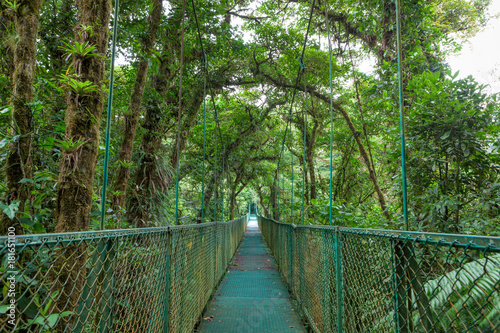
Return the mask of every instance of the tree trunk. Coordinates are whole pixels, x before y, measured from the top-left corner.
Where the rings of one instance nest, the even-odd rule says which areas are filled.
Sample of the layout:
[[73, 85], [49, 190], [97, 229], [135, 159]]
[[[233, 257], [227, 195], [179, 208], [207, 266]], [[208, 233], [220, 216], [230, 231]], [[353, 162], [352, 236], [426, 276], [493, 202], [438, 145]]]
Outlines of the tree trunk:
[[[0, 5], [0, 54], [2, 54], [2, 57], [0, 57], [0, 74], [3, 75], [9, 79], [9, 84], [6, 88], [11, 90], [12, 78], [14, 70], [14, 51], [15, 47], [14, 42], [15, 19], [14, 14], [11, 10], [9, 10], [6, 3], [2, 2]], [[9, 102], [6, 100], [0, 100], [1, 104], [5, 105]]]
[[[103, 84], [105, 60], [109, 34], [108, 27], [110, 18], [111, 0], [81, 0], [79, 4], [79, 19], [76, 30], [75, 40], [81, 44], [88, 43], [96, 47], [95, 52], [103, 57], [86, 57], [74, 56], [75, 79], [80, 82], [90, 81], [94, 86], [92, 91], [80, 96], [77, 91], [68, 89], [67, 108], [65, 120], [66, 125], [65, 138], [69, 148], [63, 150], [58, 181], [56, 215], [56, 232], [86, 231], [89, 225], [96, 160], [98, 152], [99, 140], [99, 128], [103, 105], [103, 91], [99, 88]], [[92, 34], [87, 28], [92, 26]]]
[[128, 183], [130, 176], [130, 164], [133, 151], [133, 145], [140, 115], [141, 106], [149, 64], [148, 58], [151, 54], [152, 48], [156, 39], [156, 33], [161, 20], [162, 0], [152, 0], [153, 8], [149, 16], [148, 22], [151, 22], [145, 37], [142, 41], [141, 55], [142, 59], [139, 63], [129, 106], [129, 112], [124, 115], [124, 130], [123, 139], [119, 153], [119, 167], [113, 189], [117, 194], [112, 196], [112, 206], [113, 210], [117, 210], [121, 207], [125, 206]]
[[[161, 60], [157, 73], [152, 79], [152, 87], [157, 93], [159, 97], [159, 101], [150, 101], [146, 106], [146, 112], [144, 121], [141, 125], [145, 130], [142, 140], [141, 147], [142, 156], [138, 167], [135, 174], [135, 181], [134, 194], [128, 202], [127, 217], [129, 221], [133, 222], [139, 227], [146, 227], [151, 225], [150, 216], [151, 200], [155, 199], [154, 191], [166, 191], [168, 184], [171, 180], [172, 176], [169, 174], [164, 166], [165, 162], [162, 156], [158, 154], [161, 147], [167, 121], [163, 112], [165, 103], [170, 104], [175, 103], [175, 100], [164, 102], [163, 100], [169, 88], [170, 83], [174, 74], [170, 69], [173, 60], [166, 57]], [[169, 45], [165, 45], [164, 55], [169, 53]]]
[[[29, 191], [25, 185], [18, 183], [24, 178], [32, 179], [32, 134], [33, 130], [32, 117], [32, 111], [28, 105], [33, 100], [34, 94], [33, 83], [35, 72], [36, 50], [36, 40], [38, 31], [41, 0], [21, 0], [15, 18], [15, 26], [18, 39], [14, 51], [12, 85], [12, 136], [12, 140], [7, 158], [6, 173], [5, 179], [8, 191], [7, 204], [19, 200], [19, 209], [18, 218], [23, 215], [25, 203], [29, 196]], [[2, 213], [0, 227], [0, 234], [7, 235], [7, 229], [14, 224], [14, 220], [12, 220]]]
[[261, 186], [256, 186], [256, 190], [258, 194], [259, 198], [260, 204], [264, 211], [264, 216], [269, 217], [269, 211], [267, 207], [264, 202], [264, 198]]
[[177, 135], [176, 137], [172, 152], [170, 158], [171, 165], [176, 165], [177, 161], [177, 147], [179, 147], [180, 156], [185, 148], [189, 134], [193, 126], [197, 115], [203, 102], [204, 95], [203, 94], [203, 84], [198, 84], [194, 89], [190, 97], [189, 102], [183, 102], [183, 105], [187, 105], [185, 108], [183, 117], [184, 119], [181, 126], [179, 140], [179, 144], [177, 141]]
[[[75, 33], [76, 42], [95, 46], [94, 52], [102, 56], [86, 57], [73, 55], [74, 79], [80, 82], [89, 81], [92, 85], [92, 90], [82, 95], [75, 90], [68, 88], [67, 97], [67, 107], [65, 119], [66, 126], [65, 137], [67, 146], [63, 150], [58, 181], [56, 207], [56, 224], [55, 231], [59, 233], [83, 231], [88, 230], [90, 219], [95, 170], [99, 144], [99, 128], [101, 116], [103, 109], [103, 92], [100, 87], [103, 83], [105, 64], [105, 58], [108, 44], [111, 4], [111, 0], [81, 0], [77, 2], [79, 15]], [[61, 290], [58, 299], [53, 305], [62, 312], [66, 310], [75, 311], [76, 304], [83, 286], [86, 273], [86, 263], [87, 257], [82, 246], [74, 244], [68, 246], [59, 253], [58, 259], [54, 266], [54, 290]], [[59, 324], [59, 328], [67, 327], [69, 323], [64, 318]]]
[[335, 108], [341, 113], [344, 118], [356, 141], [361, 156], [368, 170], [370, 178], [373, 184], [374, 188], [377, 193], [380, 206], [385, 217], [390, 221], [391, 217], [388, 211], [385, 197], [378, 183], [378, 180], [374, 170], [373, 169], [370, 160], [363, 144], [361, 140], [361, 133], [356, 130], [352, 121], [350, 117], [345, 110], [341, 107]]

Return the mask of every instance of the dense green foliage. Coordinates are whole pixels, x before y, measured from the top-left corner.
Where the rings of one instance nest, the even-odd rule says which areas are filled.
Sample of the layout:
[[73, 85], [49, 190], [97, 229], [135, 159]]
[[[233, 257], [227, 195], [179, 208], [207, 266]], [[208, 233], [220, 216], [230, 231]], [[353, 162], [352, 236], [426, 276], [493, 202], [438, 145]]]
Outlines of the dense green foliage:
[[[182, 0], [155, 1], [151, 0], [121, 0], [120, 10], [111, 137], [109, 195], [104, 206], [101, 196], [104, 153], [105, 107], [96, 106], [100, 119], [92, 116], [101, 125], [98, 151], [88, 229], [98, 229], [101, 208], [106, 210], [105, 228], [166, 225], [175, 223], [176, 167], [178, 146], [180, 151], [179, 170], [179, 223], [228, 219], [244, 214], [250, 201], [258, 202], [260, 214], [301, 224], [303, 206], [305, 223], [328, 224], [330, 176], [330, 87], [326, 21], [328, 17], [332, 47], [333, 119], [332, 222], [339, 225], [397, 229], [403, 226], [394, 2], [390, 1], [337, 1], [315, 2], [311, 26], [303, 60], [306, 68], [296, 87], [299, 60], [306, 33], [311, 1], [194, 0], [206, 61], [206, 69], [191, 1], [185, 1], [185, 14], [182, 18]], [[444, 58], [486, 23], [488, 1], [404, 1], [402, 5], [403, 62], [408, 171], [410, 224], [413, 230], [500, 235], [499, 107], [495, 95], [488, 95], [472, 78], [458, 79], [447, 66]], [[69, 133], [68, 110], [85, 111], [85, 101], [95, 95], [106, 106], [111, 47], [104, 56], [85, 34], [97, 34], [91, 26], [81, 26], [80, 9], [74, 0], [43, 1], [37, 37], [33, 99], [22, 101], [32, 114], [31, 129], [20, 133], [14, 117], [16, 49], [23, 10], [18, 5], [29, 1], [2, 2], [0, 13], [0, 83], [0, 160], [3, 178], [9, 168], [18, 168], [26, 176], [20, 181], [27, 199], [13, 200], [7, 180], [1, 183], [2, 223], [13, 222], [24, 233], [52, 232], [63, 222], [61, 206], [62, 185], [74, 171], [68, 169], [91, 144], [88, 139]], [[106, 62], [105, 80], [95, 83], [79, 74], [85, 61]], [[31, 138], [30, 165], [9, 165], [8, 158], [19, 150], [17, 143], [23, 137]], [[133, 150], [124, 152], [126, 139], [133, 144]], [[176, 122], [181, 98], [180, 130]], [[155, 7], [160, 18], [154, 30]], [[131, 126], [135, 114], [138, 123], [137, 130]], [[126, 191], [119, 186], [124, 179]]]

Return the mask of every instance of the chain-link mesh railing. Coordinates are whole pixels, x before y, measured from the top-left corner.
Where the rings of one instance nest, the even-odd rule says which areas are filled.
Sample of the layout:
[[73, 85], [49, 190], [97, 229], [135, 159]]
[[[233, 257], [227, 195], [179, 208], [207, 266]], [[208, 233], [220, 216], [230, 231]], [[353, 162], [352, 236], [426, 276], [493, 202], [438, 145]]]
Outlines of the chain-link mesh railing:
[[0, 303], [0, 332], [191, 332], [230, 261], [242, 237], [246, 223], [246, 217], [226, 223], [213, 223], [155, 228], [24, 236], [0, 237], [1, 278], [0, 285], [3, 291]]
[[286, 282], [300, 305], [314, 332], [500, 332], [500, 238], [489, 237], [357, 229], [323, 226], [299, 226], [281, 223], [260, 217], [259, 225]]

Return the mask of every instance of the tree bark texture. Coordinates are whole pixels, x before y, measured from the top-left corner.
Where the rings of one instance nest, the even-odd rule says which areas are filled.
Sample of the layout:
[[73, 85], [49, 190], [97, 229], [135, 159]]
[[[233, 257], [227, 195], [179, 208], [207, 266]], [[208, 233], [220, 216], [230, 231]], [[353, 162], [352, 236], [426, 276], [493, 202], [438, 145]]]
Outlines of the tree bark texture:
[[76, 42], [87, 43], [96, 47], [95, 52], [101, 56], [95, 57], [82, 57], [74, 54], [73, 65], [77, 80], [81, 82], [90, 81], [94, 86], [94, 90], [85, 94], [81, 94], [68, 88], [67, 101], [65, 140], [72, 143], [68, 149], [63, 150], [61, 165], [58, 181], [56, 213], [57, 219], [56, 232], [67, 232], [88, 230], [92, 200], [92, 192], [99, 141], [99, 129], [101, 116], [103, 109], [103, 92], [100, 88], [104, 77], [105, 58], [108, 44], [109, 33], [108, 28], [110, 18], [111, 0], [78, 0], [79, 14], [75, 37]]
[[[161, 148], [167, 121], [163, 111], [166, 104], [169, 108], [174, 101], [168, 101], [164, 103], [163, 100], [170, 86], [171, 81], [173, 77], [173, 73], [170, 69], [172, 59], [165, 57], [161, 61], [157, 74], [152, 79], [152, 87], [160, 97], [161, 101], [149, 101], [146, 106], [144, 122], [140, 125], [146, 130], [142, 137], [141, 150], [142, 155], [137, 169], [135, 173], [135, 184], [133, 190], [133, 195], [130, 199], [127, 205], [127, 219], [140, 227], [150, 226], [149, 204], [152, 199], [152, 192], [159, 191], [166, 191], [168, 182], [172, 175], [166, 174], [165, 169], [160, 167], [159, 164], [165, 164], [164, 159], [157, 153]], [[166, 44], [164, 54], [168, 47]]]
[[118, 193], [112, 197], [112, 206], [114, 210], [118, 209], [125, 206], [128, 183], [130, 176], [130, 169], [129, 165], [131, 161], [133, 150], [133, 146], [140, 115], [142, 101], [149, 64], [148, 57], [152, 54], [152, 49], [156, 40], [157, 30], [161, 20], [162, 0], [152, 0], [153, 8], [149, 16], [148, 22], [151, 22], [145, 37], [142, 41], [141, 56], [141, 60], [138, 65], [136, 76], [129, 106], [129, 112], [124, 115], [124, 128], [123, 139], [119, 153], [119, 165], [116, 180], [113, 187], [114, 191]]
[[[23, 215], [25, 202], [29, 197], [29, 191], [24, 184], [18, 183], [24, 178], [32, 179], [32, 134], [33, 130], [32, 111], [28, 104], [32, 102], [34, 95], [33, 83], [35, 72], [36, 50], [36, 41], [39, 25], [39, 19], [42, 0], [24, 0], [18, 2], [19, 6], [15, 16], [15, 27], [18, 38], [14, 51], [12, 82], [12, 133], [13, 138], [10, 144], [7, 160], [5, 181], [8, 189], [8, 204], [16, 200], [20, 200], [18, 217]], [[2, 213], [0, 228], [0, 234], [7, 234], [6, 230], [15, 223]]]
[[[81, 82], [89, 81], [94, 87], [88, 93], [80, 94], [78, 90], [67, 88], [67, 107], [65, 119], [66, 128], [65, 135], [66, 146], [62, 153], [57, 191], [56, 212], [56, 224], [55, 231], [59, 233], [83, 231], [88, 230], [90, 218], [95, 170], [99, 144], [99, 131], [101, 115], [103, 111], [103, 92], [101, 88], [103, 82], [109, 34], [108, 27], [110, 23], [111, 0], [79, 0], [77, 3], [79, 16], [75, 32], [75, 41], [82, 44], [88, 43], [95, 46], [94, 53], [100, 55], [92, 57], [73, 55], [73, 61], [74, 79]], [[69, 245], [61, 251], [54, 265], [53, 275], [55, 290], [60, 290], [59, 296], [54, 302], [54, 307], [61, 311], [76, 311], [78, 299], [83, 289], [87, 257], [84, 245]], [[70, 326], [69, 317], [65, 317], [58, 324], [59, 329]]]

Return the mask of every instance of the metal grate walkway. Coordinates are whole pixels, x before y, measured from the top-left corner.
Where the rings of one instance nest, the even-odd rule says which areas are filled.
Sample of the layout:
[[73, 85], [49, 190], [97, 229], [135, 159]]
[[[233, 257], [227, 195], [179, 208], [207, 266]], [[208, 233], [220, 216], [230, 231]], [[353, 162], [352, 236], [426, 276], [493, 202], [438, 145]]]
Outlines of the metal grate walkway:
[[202, 322], [196, 332], [240, 333], [251, 332], [306, 332], [296, 311], [286, 287], [284, 284], [259, 230], [256, 217], [251, 216], [241, 244], [235, 256], [228, 272], [218, 288], [213, 299], [204, 315]]

